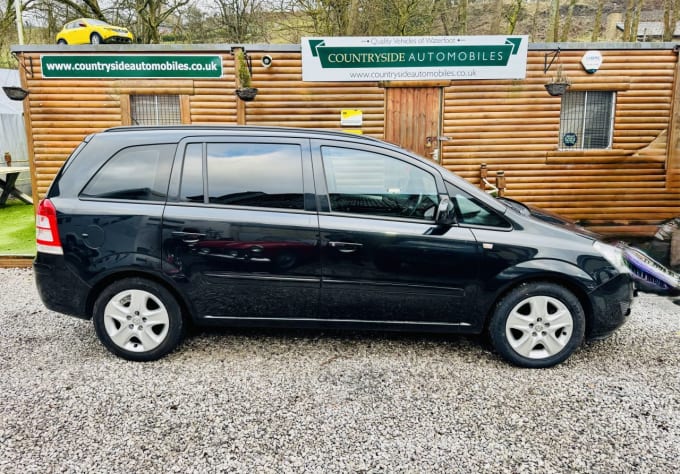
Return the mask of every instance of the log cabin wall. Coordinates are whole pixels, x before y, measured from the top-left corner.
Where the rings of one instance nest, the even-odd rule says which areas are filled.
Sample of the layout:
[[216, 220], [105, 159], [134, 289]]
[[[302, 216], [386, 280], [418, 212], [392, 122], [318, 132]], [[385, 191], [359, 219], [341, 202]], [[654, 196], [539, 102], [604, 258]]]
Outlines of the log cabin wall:
[[[674, 107], [680, 95], [677, 52], [669, 45], [564, 45], [558, 60], [572, 83], [571, 91], [615, 91], [615, 108], [611, 148], [599, 150], [571, 150], [559, 145], [561, 98], [549, 96], [543, 87], [556, 68], [544, 74], [544, 56], [559, 45], [530, 45], [526, 79], [514, 81], [456, 81], [442, 85], [442, 134], [452, 139], [442, 143], [441, 163], [478, 185], [480, 165], [486, 163], [490, 172], [505, 170], [508, 196], [580, 220], [595, 230], [618, 235], [651, 235], [660, 221], [680, 215], [680, 107]], [[235, 99], [235, 65], [229, 44], [208, 51], [222, 55], [224, 75], [221, 79], [175, 80], [43, 79], [40, 73], [40, 54], [51, 53], [111, 54], [112, 50], [87, 46], [64, 49], [53, 46], [15, 47], [22, 66], [22, 84], [31, 92], [24, 104], [33, 172], [34, 198], [41, 198], [64, 160], [86, 135], [109, 127], [129, 124], [131, 94], [177, 94], [181, 97], [181, 123], [275, 125], [341, 129], [339, 117], [342, 109], [362, 109], [363, 117], [362, 133], [384, 139], [385, 130], [386, 84], [372, 83], [307, 83], [302, 81], [300, 48], [296, 45], [245, 47], [252, 58], [254, 86], [260, 90], [254, 102], [245, 103]], [[206, 47], [192, 46], [190, 50], [147, 45], [115, 48], [122, 53], [207, 53]], [[587, 74], [580, 65], [581, 58], [588, 49], [598, 49], [603, 54], [603, 66], [594, 74]], [[264, 53], [274, 58], [269, 69], [260, 64]]]
[[[224, 124], [236, 124], [236, 109], [234, 63], [232, 54], [223, 54], [223, 78], [216, 80], [101, 79], [46, 79], [41, 76], [40, 54], [61, 52], [71, 54], [78, 49], [66, 49], [47, 46], [19, 54], [23, 87], [30, 91], [24, 106], [32, 168], [33, 197], [35, 202], [45, 194], [49, 185], [62, 164], [77, 145], [88, 135], [110, 127], [130, 125], [130, 95], [179, 95], [181, 106], [181, 123]], [[86, 47], [82, 54], [93, 54], [94, 48]]]
[[[670, 179], [679, 167], [678, 155], [667, 165], [667, 140], [673, 104], [677, 102], [676, 84], [678, 56], [674, 49], [600, 49], [603, 59], [602, 67], [594, 74], [586, 73], [580, 63], [586, 50], [580, 44], [576, 50], [562, 48], [561, 53], [549, 72], [544, 74], [545, 54], [554, 51], [559, 44], [542, 49], [530, 45], [526, 79], [521, 81], [457, 81], [445, 89], [443, 133], [453, 139], [443, 144], [443, 165], [478, 184], [480, 163], [487, 163], [491, 175], [496, 170], [505, 170], [507, 186], [506, 196], [579, 220], [594, 230], [612, 234], [652, 235], [660, 221], [680, 215], [680, 185]], [[570, 91], [612, 91], [616, 93], [612, 143], [608, 150], [570, 150], [559, 144], [561, 97], [550, 97], [543, 86], [561, 63], [565, 73], [572, 82]]]
[[[259, 90], [256, 100], [246, 104], [246, 124], [264, 126], [283, 126], [340, 129], [340, 117], [342, 109], [360, 109], [363, 113], [363, 126], [359, 127], [364, 134], [382, 138], [384, 134], [384, 90], [375, 83], [353, 82], [348, 83], [321, 82], [311, 83], [302, 81], [302, 61], [300, 52], [273, 52], [251, 51], [253, 69], [252, 86]], [[267, 68], [263, 67], [261, 59], [266, 54], [272, 58], [272, 65]]]

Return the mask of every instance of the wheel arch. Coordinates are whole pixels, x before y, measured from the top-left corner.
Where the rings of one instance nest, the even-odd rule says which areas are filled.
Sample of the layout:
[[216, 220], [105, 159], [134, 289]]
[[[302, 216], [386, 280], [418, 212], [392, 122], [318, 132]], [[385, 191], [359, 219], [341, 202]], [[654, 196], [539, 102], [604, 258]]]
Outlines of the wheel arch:
[[485, 316], [484, 322], [483, 333], [488, 331], [490, 322], [494, 312], [500, 301], [504, 298], [511, 292], [522, 285], [534, 283], [549, 283], [564, 287], [573, 294], [579, 301], [584, 312], [586, 326], [585, 330], [587, 335], [590, 325], [592, 324], [593, 310], [592, 304], [588, 295], [588, 289], [563, 274], [557, 273], [538, 273], [536, 274], [528, 275], [523, 278], [515, 280], [503, 287], [496, 295]]
[[115, 282], [128, 278], [140, 278], [149, 280], [161, 285], [169, 291], [175, 298], [180, 306], [180, 311], [185, 321], [189, 321], [193, 320], [191, 308], [189, 304], [178, 289], [166, 279], [161, 277], [157, 274], [138, 270], [125, 270], [116, 272], [106, 276], [94, 284], [89, 292], [86, 303], [86, 312], [91, 320], [94, 309], [95, 302], [103, 290]]

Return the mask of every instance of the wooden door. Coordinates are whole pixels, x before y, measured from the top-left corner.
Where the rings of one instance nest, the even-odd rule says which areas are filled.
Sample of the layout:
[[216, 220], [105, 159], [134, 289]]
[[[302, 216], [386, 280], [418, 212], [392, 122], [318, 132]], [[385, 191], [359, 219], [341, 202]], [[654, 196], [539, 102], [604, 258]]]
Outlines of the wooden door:
[[440, 151], [441, 111], [442, 87], [391, 87], [386, 89], [385, 140], [398, 145], [428, 159], [439, 161]]

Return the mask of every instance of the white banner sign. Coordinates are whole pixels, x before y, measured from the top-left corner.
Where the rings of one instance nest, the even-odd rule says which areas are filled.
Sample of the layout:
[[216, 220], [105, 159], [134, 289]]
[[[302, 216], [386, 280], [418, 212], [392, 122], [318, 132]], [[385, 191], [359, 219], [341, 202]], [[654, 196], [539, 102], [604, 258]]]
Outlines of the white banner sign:
[[506, 79], [523, 79], [526, 75], [528, 36], [435, 36], [431, 37], [350, 37], [302, 38], [302, 53], [303, 81], [396, 81]]

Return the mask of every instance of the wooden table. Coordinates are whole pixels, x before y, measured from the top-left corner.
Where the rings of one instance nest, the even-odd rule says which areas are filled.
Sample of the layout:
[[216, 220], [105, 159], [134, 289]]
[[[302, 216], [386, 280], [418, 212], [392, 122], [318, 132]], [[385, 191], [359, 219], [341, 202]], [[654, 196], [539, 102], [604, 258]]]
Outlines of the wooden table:
[[[10, 194], [11, 194], [27, 204], [33, 204], [32, 198], [19, 190], [15, 187], [16, 181], [20, 173], [29, 171], [29, 167], [6, 167], [0, 166], [0, 206], [4, 206]], [[1, 178], [6, 175], [5, 179]]]

